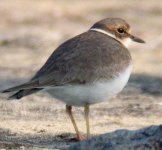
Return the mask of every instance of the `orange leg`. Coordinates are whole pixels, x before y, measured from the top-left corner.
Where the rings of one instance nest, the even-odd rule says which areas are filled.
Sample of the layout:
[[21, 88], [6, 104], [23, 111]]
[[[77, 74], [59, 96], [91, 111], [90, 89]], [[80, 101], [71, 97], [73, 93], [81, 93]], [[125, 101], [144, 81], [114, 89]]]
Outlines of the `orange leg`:
[[66, 111], [68, 114], [74, 127], [76, 134], [78, 142], [79, 141], [81, 141], [85, 139], [83, 136], [82, 137], [79, 131], [74, 118], [72, 112], [72, 106], [70, 106], [66, 105]]

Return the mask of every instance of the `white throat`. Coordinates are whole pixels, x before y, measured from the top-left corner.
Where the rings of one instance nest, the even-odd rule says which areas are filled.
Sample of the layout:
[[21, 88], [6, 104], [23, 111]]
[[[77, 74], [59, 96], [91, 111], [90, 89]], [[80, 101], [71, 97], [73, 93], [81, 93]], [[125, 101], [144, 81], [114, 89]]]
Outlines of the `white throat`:
[[127, 39], [122, 40], [116, 37], [114, 37], [116, 36], [104, 30], [95, 28], [91, 28], [90, 30], [102, 33], [107, 35], [115, 39], [120, 42], [126, 47], [128, 47], [131, 41], [131, 39], [129, 38], [125, 38]]

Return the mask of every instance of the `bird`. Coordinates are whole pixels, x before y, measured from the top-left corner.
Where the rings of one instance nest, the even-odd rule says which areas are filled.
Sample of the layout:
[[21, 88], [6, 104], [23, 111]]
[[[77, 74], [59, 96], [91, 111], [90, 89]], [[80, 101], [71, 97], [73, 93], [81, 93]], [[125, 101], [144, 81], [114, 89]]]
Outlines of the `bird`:
[[[79, 141], [90, 138], [90, 123], [89, 121], [90, 105], [110, 100], [113, 97], [120, 93], [127, 83], [129, 79], [131, 73], [132, 67], [132, 58], [128, 48], [129, 43], [132, 41], [140, 43], [145, 43], [145, 41], [138, 37], [132, 34], [130, 25], [123, 19], [119, 18], [105, 18], [95, 23], [86, 31], [66, 41], [55, 49], [45, 63], [35, 75], [27, 82], [20, 85], [3, 90], [2, 93], [11, 92], [16, 92], [8, 99], [20, 99], [25, 96], [35, 93], [39, 91], [45, 91], [55, 98], [65, 103], [66, 111], [69, 116], [75, 130], [76, 134], [76, 139]], [[84, 111], [86, 126], [86, 137], [83, 137], [80, 133], [73, 115], [72, 107], [84, 107]]]

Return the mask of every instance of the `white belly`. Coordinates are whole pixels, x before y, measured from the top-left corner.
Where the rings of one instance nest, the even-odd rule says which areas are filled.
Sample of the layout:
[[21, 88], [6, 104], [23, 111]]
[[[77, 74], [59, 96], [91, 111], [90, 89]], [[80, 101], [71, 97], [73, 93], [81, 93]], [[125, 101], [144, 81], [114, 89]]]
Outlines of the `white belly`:
[[127, 69], [120, 73], [119, 76], [112, 80], [107, 80], [97, 81], [91, 84], [83, 85], [73, 85], [59, 86], [47, 88], [44, 90], [46, 91], [53, 97], [58, 99], [66, 103], [67, 105], [82, 106], [88, 103], [88, 104], [92, 104], [108, 100], [117, 94], [123, 89], [127, 82], [130, 76], [132, 65], [130, 65]]

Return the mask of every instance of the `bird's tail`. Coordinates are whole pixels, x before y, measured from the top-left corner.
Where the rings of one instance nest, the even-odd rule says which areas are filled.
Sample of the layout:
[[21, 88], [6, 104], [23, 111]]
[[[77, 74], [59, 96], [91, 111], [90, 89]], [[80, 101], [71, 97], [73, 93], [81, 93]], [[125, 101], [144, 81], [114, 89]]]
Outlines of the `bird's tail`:
[[38, 82], [39, 81], [29, 81], [29, 82], [13, 87], [10, 88], [2, 91], [0, 92], [3, 93], [11, 92], [18, 91], [7, 99], [19, 99], [23, 97], [34, 93], [39, 91], [43, 89], [44, 88], [37, 88]]
[[38, 86], [38, 81], [30, 81], [28, 82], [27, 82], [23, 84], [9, 88], [2, 91], [1, 92], [1, 93], [12, 92], [21, 90], [30, 89], [34, 89], [38, 87], [37, 84]]
[[35, 89], [30, 89], [20, 90], [14, 94], [7, 98], [9, 99], [7, 100], [20, 99], [25, 96], [30, 95], [39, 91], [43, 89], [41, 88], [33, 88]]

